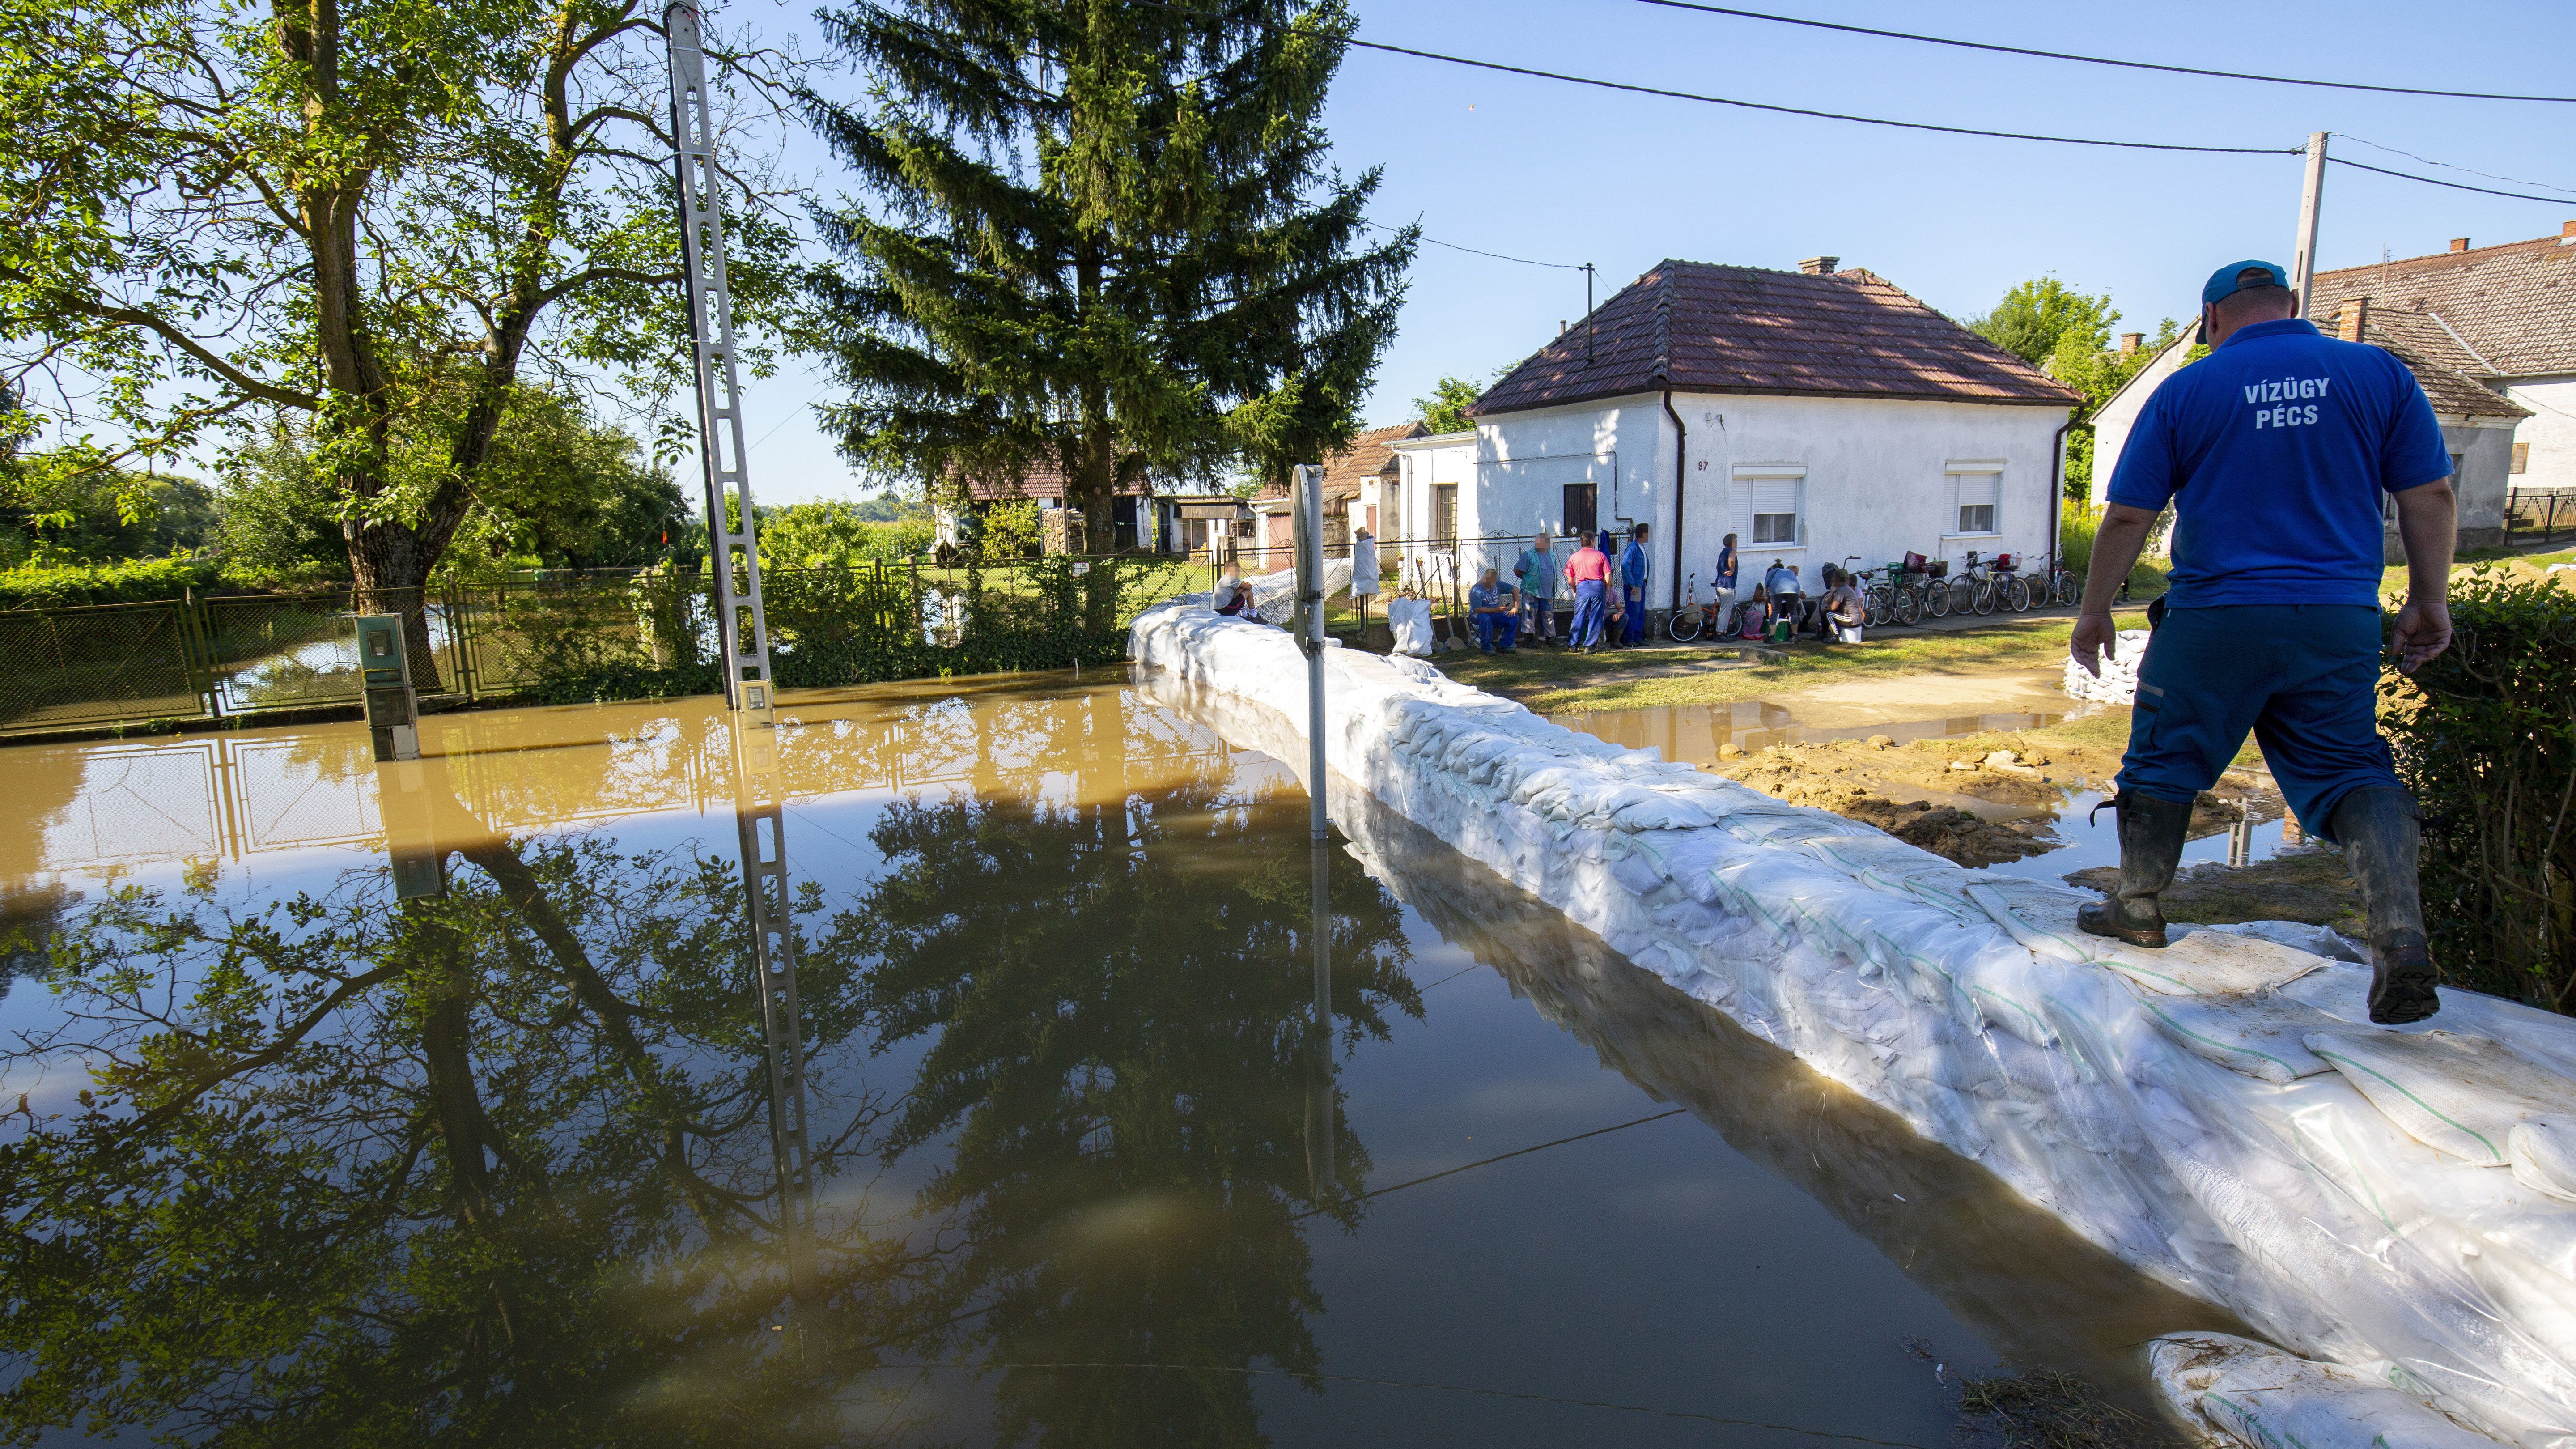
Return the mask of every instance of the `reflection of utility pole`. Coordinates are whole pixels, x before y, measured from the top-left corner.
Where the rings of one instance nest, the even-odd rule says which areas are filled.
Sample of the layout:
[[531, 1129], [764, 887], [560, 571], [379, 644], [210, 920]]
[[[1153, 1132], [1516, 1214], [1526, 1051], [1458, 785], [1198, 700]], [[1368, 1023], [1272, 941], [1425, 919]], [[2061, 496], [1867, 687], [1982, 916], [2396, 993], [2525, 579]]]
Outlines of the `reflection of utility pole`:
[[424, 779], [424, 764], [417, 760], [377, 764], [379, 818], [385, 834], [397, 900], [440, 898], [446, 895], [445, 848], [439, 844], [432, 799]]
[[787, 1259], [792, 1293], [801, 1300], [814, 1296], [817, 1286], [814, 1192], [797, 996], [791, 886], [783, 846], [783, 794], [778, 782], [777, 733], [740, 718], [732, 722], [735, 766], [735, 813], [745, 880], [752, 969], [758, 984], [769, 1080], [774, 1164], [780, 1193], [779, 1234]]
[[1322, 554], [1322, 468], [1300, 464], [1293, 473], [1299, 641], [1308, 661], [1308, 746], [1312, 896], [1311, 915], [1315, 1001], [1315, 1063], [1310, 1075], [1307, 1109], [1307, 1153], [1313, 1199], [1320, 1204], [1335, 1186], [1330, 955], [1329, 857], [1324, 692], [1324, 562]]

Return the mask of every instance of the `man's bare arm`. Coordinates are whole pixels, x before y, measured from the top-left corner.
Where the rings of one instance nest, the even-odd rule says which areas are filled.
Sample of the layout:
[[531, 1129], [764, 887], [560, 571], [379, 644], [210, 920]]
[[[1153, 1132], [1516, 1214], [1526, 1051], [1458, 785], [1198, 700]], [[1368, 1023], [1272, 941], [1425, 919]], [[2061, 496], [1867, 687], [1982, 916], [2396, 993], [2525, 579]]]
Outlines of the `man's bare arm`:
[[2100, 657], [2116, 657], [2116, 631], [2109, 614], [2112, 601], [2134, 567], [2156, 517], [2154, 512], [2111, 502], [2098, 524], [2082, 604], [2070, 644], [2071, 657], [2098, 678]]
[[2444, 651], [2451, 642], [2452, 628], [2447, 608], [2447, 588], [2457, 542], [2457, 499], [2450, 481], [2444, 480], [2394, 493], [2400, 533], [2408, 561], [2409, 594], [2397, 617], [2395, 632], [2401, 672], [2410, 673]]

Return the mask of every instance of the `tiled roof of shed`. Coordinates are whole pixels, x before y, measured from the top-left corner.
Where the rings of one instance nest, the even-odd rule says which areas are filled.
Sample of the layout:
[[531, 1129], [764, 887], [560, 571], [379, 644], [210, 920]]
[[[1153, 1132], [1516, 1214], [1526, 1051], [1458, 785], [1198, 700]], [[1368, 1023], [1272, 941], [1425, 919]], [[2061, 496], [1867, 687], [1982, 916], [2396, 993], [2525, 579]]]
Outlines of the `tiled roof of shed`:
[[2401, 259], [2320, 273], [2313, 280], [2308, 316], [2322, 316], [2354, 297], [2369, 297], [2374, 313], [2426, 313], [2437, 317], [2473, 351], [2483, 370], [2518, 377], [2576, 372], [2576, 244], [2552, 237]]
[[1594, 312], [1589, 340], [1582, 324], [1568, 329], [1479, 397], [1472, 411], [1481, 416], [1670, 388], [1694, 391], [2072, 405], [2077, 393], [1864, 269], [1812, 274], [1665, 260]]
[[[2496, 393], [2477, 379], [2474, 356], [2430, 316], [2407, 313], [2385, 313], [2373, 305], [2365, 315], [2360, 340], [2381, 347], [2406, 362], [2440, 416], [2530, 417], [2530, 411]], [[2308, 318], [2327, 335], [2340, 335], [2341, 307], [2333, 312]]]
[[[1043, 500], [1062, 500], [1066, 493], [1066, 478], [1063, 469], [1052, 460], [1033, 460], [1027, 463], [1019, 477], [989, 471], [970, 474], [966, 479], [969, 498], [977, 503], [1018, 499]], [[1141, 495], [1150, 491], [1142, 481], [1136, 481], [1115, 490], [1120, 495]]]
[[[1349, 444], [1327, 456], [1322, 465], [1325, 471], [1323, 495], [1327, 500], [1357, 498], [1363, 481], [1370, 477], [1392, 477], [1399, 468], [1391, 445], [1399, 440], [1428, 435], [1427, 427], [1418, 420], [1359, 432]], [[1268, 498], [1283, 497], [1287, 491], [1284, 485], [1265, 485], [1257, 496]]]

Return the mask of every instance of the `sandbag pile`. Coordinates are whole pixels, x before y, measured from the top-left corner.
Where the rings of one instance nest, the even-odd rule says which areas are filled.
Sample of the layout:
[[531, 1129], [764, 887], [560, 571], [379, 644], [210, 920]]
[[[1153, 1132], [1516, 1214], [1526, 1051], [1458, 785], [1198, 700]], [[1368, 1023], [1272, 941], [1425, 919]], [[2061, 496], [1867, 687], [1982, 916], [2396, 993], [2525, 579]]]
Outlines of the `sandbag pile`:
[[2099, 660], [2101, 673], [2098, 677], [2086, 670], [2071, 657], [2065, 662], [2063, 691], [2068, 697], [2084, 701], [2126, 705], [2134, 702], [2138, 672], [2151, 632], [2146, 630], [2124, 630], [2117, 633], [2115, 653]]
[[[2160, 952], [2083, 936], [2072, 920], [2084, 892], [1961, 868], [1858, 823], [1557, 726], [1411, 660], [1340, 651], [1327, 655], [1326, 743], [1340, 790], [1361, 790], [1605, 939], [1627, 959], [1902, 1117], [2144, 1272], [2235, 1310], [2262, 1334], [2334, 1372], [2296, 1372], [2268, 1394], [2313, 1396], [2322, 1409], [2294, 1423], [2393, 1423], [2380, 1400], [2342, 1402], [2361, 1385], [2529, 1449], [2576, 1449], [2576, 1203], [2576, 1021], [2447, 989], [2433, 1031], [2387, 1032], [2366, 1023], [2367, 971], [2338, 938], [2283, 924], [2191, 931]], [[1305, 680], [1293, 642], [1279, 633], [1175, 603], [1140, 616], [1131, 643], [1149, 685], [1244, 745], [1302, 768]], [[1364, 811], [1336, 811], [1365, 855]]]

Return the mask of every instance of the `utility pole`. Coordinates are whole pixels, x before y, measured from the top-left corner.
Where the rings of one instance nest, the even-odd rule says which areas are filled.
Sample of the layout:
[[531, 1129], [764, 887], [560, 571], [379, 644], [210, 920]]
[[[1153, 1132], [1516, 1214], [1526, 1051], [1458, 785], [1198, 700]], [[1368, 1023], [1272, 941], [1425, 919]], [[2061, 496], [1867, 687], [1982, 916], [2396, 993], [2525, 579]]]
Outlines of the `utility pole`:
[[[759, 727], [772, 724], [773, 689], [740, 402], [740, 382], [725, 257], [720, 174], [712, 156], [712, 126], [698, 9], [693, 0], [672, 0], [665, 10], [671, 85], [684, 272], [693, 342], [718, 629], [728, 707]], [[739, 515], [738, 526], [728, 520], [728, 501]]]
[[[785, 1260], [791, 1303], [819, 1295], [814, 1187], [798, 1009], [792, 890], [788, 872], [772, 680], [740, 404], [741, 392], [725, 257], [719, 171], [715, 165], [700, 19], [695, 0], [671, 0], [665, 11], [685, 284], [694, 349], [713, 586], [734, 764], [734, 807], [745, 896], [745, 920], [764, 1034], [778, 1212], [777, 1237]], [[800, 1324], [796, 1333], [809, 1366], [819, 1349]]]
[[2307, 143], [2304, 186], [2290, 284], [2296, 293], [2299, 315], [2306, 316], [2310, 309], [2311, 283], [2315, 268], [2315, 252], [2329, 132], [2320, 131], [2311, 133]]

